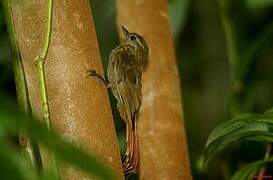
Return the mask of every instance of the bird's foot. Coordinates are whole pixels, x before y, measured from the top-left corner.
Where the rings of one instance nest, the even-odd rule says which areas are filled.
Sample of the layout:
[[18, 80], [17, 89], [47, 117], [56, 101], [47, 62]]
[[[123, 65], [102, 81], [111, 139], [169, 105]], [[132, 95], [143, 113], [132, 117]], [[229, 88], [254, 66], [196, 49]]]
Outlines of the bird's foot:
[[88, 77], [95, 76], [101, 76], [95, 71], [97, 70], [92, 70], [94, 69], [90, 70], [87, 70], [88, 76]]
[[97, 70], [92, 70], [94, 69], [90, 70], [87, 70], [88, 75], [86, 76], [89, 77], [93, 77], [97, 79], [99, 81], [103, 83], [106, 87], [107, 88], [109, 88], [109, 83], [107, 79], [103, 77], [99, 74], [95, 71]]

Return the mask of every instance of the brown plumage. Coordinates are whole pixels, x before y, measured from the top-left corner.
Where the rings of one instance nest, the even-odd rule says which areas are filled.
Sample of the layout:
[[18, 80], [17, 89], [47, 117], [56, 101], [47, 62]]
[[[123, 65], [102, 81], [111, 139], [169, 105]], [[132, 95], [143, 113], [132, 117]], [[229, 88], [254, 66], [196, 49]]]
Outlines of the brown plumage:
[[126, 124], [126, 145], [127, 143], [126, 153], [123, 159], [123, 166], [124, 172], [127, 176], [136, 172], [138, 167], [139, 161], [139, 146], [138, 142], [137, 119], [137, 114], [139, 110], [141, 103], [142, 96], [141, 93], [142, 76], [143, 70], [146, 66], [148, 62], [148, 56], [149, 50], [145, 39], [141, 36], [135, 33], [131, 33], [127, 31], [123, 26], [122, 28], [123, 32], [125, 36], [125, 41], [111, 52], [107, 72], [107, 78], [103, 78], [93, 70], [89, 70], [89, 75], [95, 77], [104, 83], [107, 87], [111, 89], [114, 95], [117, 100], [117, 106], [122, 119]]

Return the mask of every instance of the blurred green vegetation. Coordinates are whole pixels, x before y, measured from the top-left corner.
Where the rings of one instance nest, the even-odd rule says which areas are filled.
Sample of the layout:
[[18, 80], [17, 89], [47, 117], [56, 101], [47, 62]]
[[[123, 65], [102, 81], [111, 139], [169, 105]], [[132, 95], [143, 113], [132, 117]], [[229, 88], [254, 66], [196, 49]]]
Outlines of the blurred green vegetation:
[[14, 147], [15, 143], [10, 140], [10, 137], [16, 136], [23, 131], [26, 136], [41, 144], [52, 151], [55, 155], [58, 161], [59, 167], [61, 167], [68, 163], [73, 165], [91, 175], [95, 175], [101, 179], [109, 180], [110, 179], [115, 179], [114, 171], [109, 167], [105, 165], [93, 154], [87, 154], [81, 149], [65, 141], [59, 136], [53, 132], [49, 131], [46, 126], [41, 124], [38, 120], [34, 120], [30, 117], [26, 116], [21, 110], [19, 110], [15, 103], [11, 101], [9, 96], [1, 93], [0, 97], [1, 101], [0, 106], [0, 115], [1, 119], [0, 124], [0, 138], [2, 143], [0, 149], [0, 167], [1, 177], [8, 179], [12, 179], [16, 180], [23, 179], [27, 180], [32, 179], [59, 179], [54, 175], [52, 167], [45, 171], [39, 172], [31, 166], [28, 159], [21, 153], [19, 153], [19, 149]]
[[[230, 119], [238, 114], [247, 112], [262, 113], [273, 106], [273, 50], [273, 0], [169, 0], [169, 11], [177, 57], [177, 63], [179, 68], [181, 83], [186, 127], [192, 171], [195, 180], [212, 179], [228, 179], [243, 165], [264, 158], [265, 143], [249, 141], [240, 142], [226, 148], [219, 156], [213, 157], [206, 170], [201, 166], [204, 157], [206, 140], [209, 134], [217, 125]], [[115, 0], [92, 0], [92, 11], [97, 33], [102, 60], [105, 69], [107, 66], [109, 52], [119, 43], [115, 18]], [[11, 54], [6, 27], [3, 18], [2, 5], [0, 8], [0, 90], [15, 102], [16, 96], [14, 81], [11, 63]], [[11, 174], [15, 177], [21, 173], [17, 163], [19, 159], [13, 162], [14, 157], [18, 156], [18, 153], [5, 155], [6, 151], [4, 146], [0, 151], [0, 159], [7, 159], [0, 162], [1, 171], [9, 172], [2, 162], [10, 162], [10, 167], [14, 167], [17, 173]], [[121, 148], [124, 151], [124, 126], [116, 109], [114, 97], [111, 101]], [[0, 105], [6, 103], [1, 96]], [[0, 122], [0, 135], [4, 132]], [[272, 169], [272, 165], [268, 165], [268, 174]]]

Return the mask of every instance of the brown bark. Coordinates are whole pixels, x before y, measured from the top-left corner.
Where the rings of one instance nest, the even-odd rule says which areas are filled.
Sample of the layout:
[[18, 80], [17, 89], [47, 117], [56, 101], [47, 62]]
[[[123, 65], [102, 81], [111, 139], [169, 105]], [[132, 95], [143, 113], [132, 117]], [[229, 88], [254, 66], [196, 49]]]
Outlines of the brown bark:
[[[94, 79], [88, 79], [86, 70], [91, 69], [96, 69], [99, 73], [103, 74], [102, 65], [100, 59], [96, 35], [88, 0], [54, 0], [52, 34], [48, 55], [45, 61], [45, 71], [52, 127], [65, 137], [68, 140], [75, 143], [82, 148], [90, 152], [97, 152], [103, 160], [112, 166], [118, 175], [119, 179], [124, 179], [122, 171], [120, 158], [114, 124], [112, 116], [106, 88]], [[41, 104], [39, 96], [39, 92], [36, 67], [34, 66], [33, 61], [42, 48], [46, 31], [47, 9], [47, 0], [21, 0], [19, 1], [11, 1], [11, 4], [16, 33], [25, 71], [31, 105], [35, 115], [41, 117]], [[70, 168], [66, 168], [60, 174], [66, 179], [82, 179], [86, 176]]]
[[136, 32], [144, 36], [150, 48], [149, 65], [144, 74], [143, 89], [143, 100], [138, 121], [139, 126], [140, 144], [140, 179], [176, 179], [191, 180], [191, 176], [183, 118], [179, 79], [176, 63], [167, 10], [167, 0], [137, 0], [133, 1], [125, 0], [117, 0], [117, 6], [118, 26], [124, 25], [130, 31]]

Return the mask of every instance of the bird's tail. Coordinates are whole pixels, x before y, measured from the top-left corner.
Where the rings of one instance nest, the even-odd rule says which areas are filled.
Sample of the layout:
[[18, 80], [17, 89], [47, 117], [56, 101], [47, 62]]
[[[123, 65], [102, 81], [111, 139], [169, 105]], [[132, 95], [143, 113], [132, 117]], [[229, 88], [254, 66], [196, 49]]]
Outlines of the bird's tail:
[[126, 148], [126, 152], [125, 156], [123, 160], [123, 167], [125, 175], [127, 175], [128, 176], [137, 172], [139, 161], [139, 150], [138, 133], [138, 129], [136, 121], [136, 118], [134, 118], [133, 123], [133, 127], [129, 127], [128, 123], [126, 126], [126, 138], [127, 144], [126, 142], [127, 147]]

